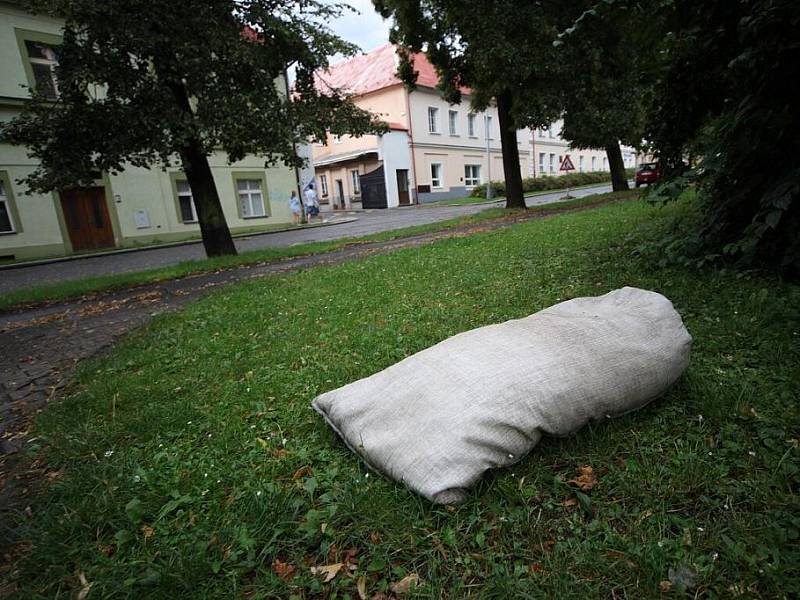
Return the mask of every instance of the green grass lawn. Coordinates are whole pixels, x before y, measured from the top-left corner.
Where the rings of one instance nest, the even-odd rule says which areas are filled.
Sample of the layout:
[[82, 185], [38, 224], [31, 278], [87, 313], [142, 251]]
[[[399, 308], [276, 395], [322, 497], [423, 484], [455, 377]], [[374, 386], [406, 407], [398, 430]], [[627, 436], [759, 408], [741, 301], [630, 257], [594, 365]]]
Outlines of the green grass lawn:
[[[490, 201], [486, 200], [485, 196], [478, 197], [472, 196], [464, 196], [466, 197], [452, 198], [429, 203], [421, 205], [424, 207], [431, 207], [453, 205], [459, 206], [463, 205], [480, 204], [499, 201], [506, 201], [504, 196], [495, 197]], [[552, 194], [562, 192], [567, 192], [566, 188], [552, 189], [526, 193], [523, 195], [527, 198], [543, 195]], [[610, 185], [610, 180], [607, 182], [595, 183], [579, 186], [569, 188], [570, 191], [575, 190], [596, 187], [603, 185]]]
[[[424, 225], [412, 226], [356, 238], [345, 238], [335, 241], [315, 242], [284, 247], [271, 247], [242, 253], [238, 255], [182, 262], [171, 266], [135, 272], [101, 276], [41, 285], [0, 294], [0, 311], [21, 305], [39, 304], [75, 298], [85, 295], [184, 277], [195, 274], [259, 263], [271, 262], [287, 258], [324, 253], [352, 244], [374, 241], [383, 241], [457, 227], [481, 221], [502, 218], [509, 215], [508, 211], [494, 208], [485, 210], [478, 214], [455, 218]], [[575, 200], [549, 204], [528, 209], [533, 212], [548, 212], [570, 207], [575, 207], [605, 199], [621, 197], [639, 193], [634, 191], [614, 194], [593, 195]]]
[[[32, 547], [6, 578], [24, 598], [74, 597], [91, 582], [88, 598], [358, 598], [360, 584], [369, 598], [389, 598], [391, 586], [413, 574], [421, 581], [410, 595], [422, 598], [613, 598], [686, 597], [679, 584], [689, 582], [692, 597], [792, 597], [800, 593], [798, 468], [800, 363], [800, 289], [770, 276], [707, 268], [659, 267], [634, 253], [644, 236], [668, 229], [683, 205], [659, 209], [634, 201], [520, 224], [504, 229], [294, 274], [272, 276], [223, 289], [177, 313], [161, 315], [102, 360], [84, 365], [67, 399], [42, 413], [35, 428], [36, 464], [48, 486], [30, 502], [32, 516], [19, 515], [23, 535]], [[694, 338], [692, 363], [685, 378], [663, 398], [640, 412], [588, 428], [568, 439], [546, 439], [516, 466], [489, 474], [463, 505], [434, 506], [401, 486], [369, 472], [308, 406], [314, 396], [384, 368], [457, 332], [526, 315], [570, 297], [601, 294], [626, 284], [656, 290], [671, 298]], [[598, 485], [581, 497], [570, 482], [582, 465], [594, 468]], [[310, 568], [345, 562], [331, 582]]]

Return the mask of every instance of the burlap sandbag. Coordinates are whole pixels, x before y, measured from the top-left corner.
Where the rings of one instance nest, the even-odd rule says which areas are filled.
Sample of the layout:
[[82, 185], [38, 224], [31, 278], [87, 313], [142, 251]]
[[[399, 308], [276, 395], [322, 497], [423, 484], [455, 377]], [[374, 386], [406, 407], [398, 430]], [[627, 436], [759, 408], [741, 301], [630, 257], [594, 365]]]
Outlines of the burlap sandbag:
[[600, 296], [565, 301], [527, 317], [457, 334], [376, 374], [316, 397], [311, 404], [368, 465], [437, 503], [460, 502], [486, 470], [511, 465], [526, 455], [544, 435], [565, 436], [594, 421], [636, 410], [662, 394], [687, 369], [692, 341], [672, 303], [659, 293], [628, 287]]

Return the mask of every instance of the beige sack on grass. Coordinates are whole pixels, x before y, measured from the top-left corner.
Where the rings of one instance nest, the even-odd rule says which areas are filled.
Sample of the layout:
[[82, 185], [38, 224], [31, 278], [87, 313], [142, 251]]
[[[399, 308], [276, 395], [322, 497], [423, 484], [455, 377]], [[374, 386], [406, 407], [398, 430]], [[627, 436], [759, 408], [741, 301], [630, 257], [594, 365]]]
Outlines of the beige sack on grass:
[[460, 502], [486, 470], [519, 462], [539, 441], [543, 434], [566, 436], [593, 421], [639, 409], [663, 393], [687, 369], [692, 340], [669, 300], [657, 293], [628, 287], [600, 296], [565, 301], [527, 317], [460, 333], [410, 357], [378, 373], [319, 396], [311, 404], [370, 467], [400, 482], [436, 503]]

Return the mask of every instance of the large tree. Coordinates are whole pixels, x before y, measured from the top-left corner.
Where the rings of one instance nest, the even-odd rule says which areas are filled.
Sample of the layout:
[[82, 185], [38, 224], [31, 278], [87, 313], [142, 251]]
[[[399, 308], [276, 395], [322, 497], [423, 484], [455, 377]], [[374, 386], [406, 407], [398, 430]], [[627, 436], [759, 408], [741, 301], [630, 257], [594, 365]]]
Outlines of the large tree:
[[577, 20], [553, 43], [557, 48], [556, 61], [562, 70], [556, 84], [563, 94], [564, 126], [561, 134], [573, 147], [601, 149], [606, 151], [614, 191], [627, 190], [628, 184], [619, 141], [635, 147], [641, 146], [645, 130], [645, 110], [653, 83], [655, 61], [653, 57], [652, 34], [659, 17], [641, 7], [632, 7], [628, 10], [605, 10], [594, 7], [595, 1], [570, 2], [571, 18]]
[[[558, 6], [554, 0], [535, 2], [464, 0], [372, 0], [383, 17], [394, 17], [395, 25], [391, 34], [391, 39], [409, 51], [424, 51], [439, 73], [441, 90], [448, 101], [455, 103], [461, 101], [461, 88], [469, 88], [472, 108], [480, 111], [495, 102], [498, 114], [506, 189], [506, 206], [510, 208], [525, 208], [517, 142], [517, 129], [527, 125], [544, 127], [559, 115], [557, 90], [546, 84], [551, 76], [552, 65], [542, 58], [552, 54], [552, 41], [558, 32], [546, 19], [545, 6]], [[413, 69], [409, 63], [410, 52], [401, 68], [401, 74], [406, 81], [413, 83]]]
[[[41, 165], [25, 180], [32, 190], [43, 191], [90, 183], [98, 172], [120, 173], [125, 167], [182, 164], [193, 195], [207, 255], [236, 254], [208, 161], [209, 154], [222, 150], [232, 163], [250, 153], [264, 158], [266, 167], [281, 162], [293, 167], [303, 163], [294, 148], [309, 138], [323, 139], [326, 131], [358, 135], [383, 129], [371, 116], [334, 91], [321, 96], [313, 85], [313, 72], [327, 66], [330, 55], [355, 53], [356, 47], [334, 36], [325, 24], [339, 15], [344, 6], [309, 0], [182, 0], [155, 3], [148, 0], [28, 0], [29, 10], [65, 20], [57, 70], [58, 96], [55, 100], [46, 90], [33, 90], [33, 98], [20, 115], [3, 128], [4, 137], [13, 143], [25, 145]], [[282, 74], [293, 63], [297, 73], [292, 102], [283, 83]]]

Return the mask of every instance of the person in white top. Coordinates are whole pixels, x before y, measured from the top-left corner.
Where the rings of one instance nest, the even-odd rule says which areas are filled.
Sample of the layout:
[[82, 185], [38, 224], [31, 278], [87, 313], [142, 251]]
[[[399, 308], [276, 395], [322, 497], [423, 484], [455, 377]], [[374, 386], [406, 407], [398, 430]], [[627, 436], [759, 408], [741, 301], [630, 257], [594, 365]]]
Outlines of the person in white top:
[[320, 213], [320, 206], [313, 181], [306, 188], [304, 194], [304, 203], [309, 223], [314, 217], [319, 216], [321, 221], [322, 219]]

